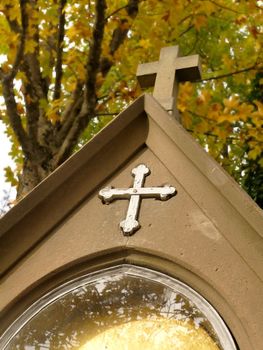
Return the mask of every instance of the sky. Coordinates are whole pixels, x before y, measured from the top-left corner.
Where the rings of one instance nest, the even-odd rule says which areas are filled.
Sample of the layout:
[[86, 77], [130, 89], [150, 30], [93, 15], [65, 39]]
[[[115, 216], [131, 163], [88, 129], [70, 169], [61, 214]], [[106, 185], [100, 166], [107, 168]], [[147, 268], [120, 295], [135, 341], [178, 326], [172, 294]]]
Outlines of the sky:
[[[5, 190], [10, 191], [11, 187], [7, 182], [6, 184], [4, 173], [5, 175], [4, 168], [8, 165], [12, 167], [14, 164], [11, 159], [11, 157], [7, 154], [10, 152], [11, 146], [9, 141], [7, 137], [4, 132], [5, 128], [3, 123], [2, 123], [0, 119], [0, 202], [3, 195], [3, 191]], [[6, 60], [6, 56], [4, 55], [0, 55], [0, 63], [2, 63]], [[12, 190], [11, 199], [15, 199], [15, 192], [13, 188]], [[0, 105], [2, 106], [4, 100], [2, 96], [0, 96]]]
[[[2, 122], [0, 120], [0, 198], [2, 198], [3, 194], [3, 190], [7, 190], [8, 191], [10, 190], [10, 186], [5, 180], [4, 172], [4, 168], [9, 165], [12, 167], [13, 163], [10, 156], [8, 154], [10, 150], [11, 146], [9, 141], [7, 137], [4, 132], [5, 128]], [[16, 194], [12, 193], [12, 197], [16, 196], [14, 195]]]

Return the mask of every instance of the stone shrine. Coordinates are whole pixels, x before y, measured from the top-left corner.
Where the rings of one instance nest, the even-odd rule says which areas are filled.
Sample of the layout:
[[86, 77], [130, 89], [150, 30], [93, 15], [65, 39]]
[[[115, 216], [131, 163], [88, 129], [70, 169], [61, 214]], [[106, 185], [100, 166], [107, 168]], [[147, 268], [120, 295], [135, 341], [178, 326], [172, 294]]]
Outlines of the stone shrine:
[[[26, 349], [71, 349], [90, 350], [139, 349], [262, 350], [263, 298], [263, 212], [234, 181], [196, 142], [176, 120], [175, 98], [178, 80], [195, 79], [199, 76], [198, 57], [181, 58], [177, 47], [163, 49], [159, 63], [139, 66], [138, 73], [143, 85], [155, 84], [154, 96], [143, 94], [88, 143], [47, 178], [0, 220], [0, 269], [1, 277], [0, 300], [0, 350]], [[169, 79], [169, 94], [163, 95], [159, 86], [165, 85], [164, 77]], [[164, 70], [167, 64], [161, 60], [168, 55], [173, 73]]]

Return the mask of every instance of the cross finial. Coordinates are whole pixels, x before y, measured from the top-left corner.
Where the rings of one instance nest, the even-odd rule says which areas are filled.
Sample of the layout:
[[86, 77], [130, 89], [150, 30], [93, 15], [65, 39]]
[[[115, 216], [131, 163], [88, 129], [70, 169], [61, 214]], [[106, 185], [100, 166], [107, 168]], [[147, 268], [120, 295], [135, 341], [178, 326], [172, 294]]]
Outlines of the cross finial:
[[165, 109], [175, 116], [179, 121], [179, 114], [176, 108], [176, 99], [179, 81], [193, 81], [201, 78], [200, 60], [199, 55], [195, 55], [183, 57], [180, 57], [178, 46], [172, 46], [170, 47], [165, 47], [161, 49], [159, 61], [139, 65], [137, 71], [137, 77], [141, 87], [149, 87], [154, 86], [153, 95]]
[[127, 214], [125, 220], [121, 221], [120, 226], [125, 236], [131, 236], [134, 232], [140, 228], [140, 224], [138, 220], [139, 210], [141, 198], [154, 198], [159, 199], [163, 201], [167, 200], [173, 196], [177, 194], [176, 188], [168, 185], [161, 187], [143, 187], [145, 179], [150, 173], [150, 169], [144, 164], [140, 164], [132, 170], [132, 174], [134, 178], [134, 182], [133, 187], [124, 189], [120, 189], [109, 187], [103, 189], [99, 192], [99, 196], [104, 203], [108, 204], [114, 200], [119, 199], [129, 199], [129, 204]]

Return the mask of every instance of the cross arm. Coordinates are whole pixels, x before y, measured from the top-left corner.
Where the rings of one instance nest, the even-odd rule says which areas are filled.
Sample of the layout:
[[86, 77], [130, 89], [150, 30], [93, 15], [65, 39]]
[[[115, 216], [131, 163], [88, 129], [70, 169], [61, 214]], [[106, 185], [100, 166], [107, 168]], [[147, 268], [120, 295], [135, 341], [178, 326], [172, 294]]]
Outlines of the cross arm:
[[183, 82], [184, 81], [193, 81], [201, 79], [201, 63], [200, 56], [198, 55], [191, 55], [193, 56], [178, 57], [176, 61], [176, 73], [179, 81]]
[[[201, 61], [199, 55], [193, 55], [191, 56], [181, 57], [177, 57], [174, 63], [174, 67], [173, 68], [176, 72], [177, 77], [179, 81], [183, 82], [184, 81], [193, 81], [201, 79]], [[146, 88], [151, 87], [155, 85], [156, 75], [159, 69], [159, 61], [154, 62], [146, 63], [138, 65], [137, 71], [136, 75], [140, 85], [142, 88]]]
[[146, 88], [154, 86], [159, 63], [158, 61], [154, 61], [156, 62], [146, 63], [138, 65], [137, 71], [136, 75], [140, 85], [142, 88]]
[[142, 198], [154, 198], [162, 200], [167, 200], [176, 194], [176, 190], [174, 186], [166, 185], [162, 187], [146, 187], [122, 189], [112, 188], [106, 188], [102, 189], [99, 193], [99, 197], [103, 200], [103, 202], [107, 204], [111, 202], [116, 199], [128, 199], [132, 196], [134, 195], [138, 195]]

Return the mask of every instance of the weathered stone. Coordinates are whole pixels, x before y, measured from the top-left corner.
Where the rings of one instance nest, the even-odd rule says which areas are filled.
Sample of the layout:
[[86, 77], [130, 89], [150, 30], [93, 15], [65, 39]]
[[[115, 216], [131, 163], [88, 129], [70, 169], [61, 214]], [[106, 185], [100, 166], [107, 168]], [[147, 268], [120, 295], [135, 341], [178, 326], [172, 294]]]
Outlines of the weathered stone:
[[179, 121], [179, 115], [176, 106], [176, 100], [178, 89], [178, 82], [199, 80], [201, 76], [201, 68], [200, 59], [198, 55], [184, 57], [180, 57], [178, 46], [172, 46], [170, 47], [166, 47], [161, 49], [159, 61], [139, 65], [137, 71], [137, 77], [141, 87], [145, 87], [145, 88], [154, 86], [153, 95], [167, 111], [174, 115]]

